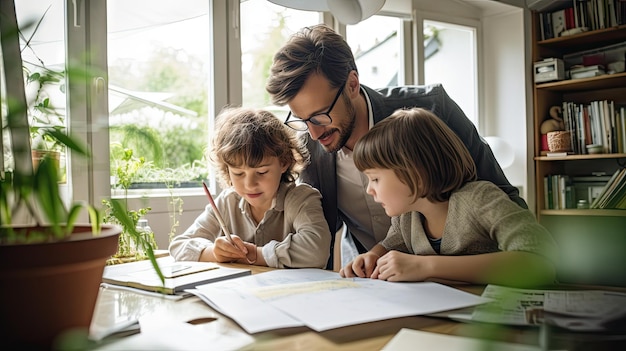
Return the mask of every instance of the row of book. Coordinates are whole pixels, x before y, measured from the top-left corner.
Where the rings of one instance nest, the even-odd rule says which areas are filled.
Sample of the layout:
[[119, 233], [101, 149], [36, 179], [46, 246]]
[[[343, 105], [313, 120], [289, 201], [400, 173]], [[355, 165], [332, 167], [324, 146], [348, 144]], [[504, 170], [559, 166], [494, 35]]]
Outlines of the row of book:
[[553, 175], [548, 175], [544, 177], [544, 208], [561, 210], [566, 209], [626, 209], [626, 168], [622, 167], [611, 176], [605, 174], [584, 176], [572, 176], [559, 174]]
[[583, 31], [589, 31], [611, 27], [619, 25], [626, 24], [626, 0], [572, 0], [570, 5], [555, 11], [541, 13], [539, 17], [540, 21], [541, 39], [544, 40], [558, 37]]
[[568, 175], [562, 175], [549, 175], [544, 177], [544, 195], [545, 193], [544, 202], [544, 209], [569, 209], [578, 207], [577, 206], [576, 194], [571, 179]]
[[604, 100], [602, 101], [593, 101], [588, 104], [579, 104], [572, 102], [563, 102], [562, 107], [562, 111], [565, 130], [570, 132], [570, 138], [572, 150], [575, 154], [588, 154], [587, 145], [601, 145], [601, 153], [626, 153], [626, 107], [616, 107], [614, 101]]

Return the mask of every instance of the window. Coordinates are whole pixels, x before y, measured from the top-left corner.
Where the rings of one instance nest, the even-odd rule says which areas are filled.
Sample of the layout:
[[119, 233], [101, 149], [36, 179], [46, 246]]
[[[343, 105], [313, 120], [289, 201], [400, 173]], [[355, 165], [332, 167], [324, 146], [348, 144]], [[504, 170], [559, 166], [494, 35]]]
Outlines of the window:
[[[183, 4], [166, 0], [133, 1], [107, 0], [107, 41], [109, 88], [109, 127], [112, 186], [116, 188], [124, 187], [137, 188], [196, 187], [207, 177], [208, 167], [205, 157], [208, 137], [210, 62], [210, 33], [209, 2], [205, 0], [186, 0]], [[124, 183], [124, 177], [131, 177], [132, 184]]]
[[424, 69], [425, 75], [424, 84], [441, 83], [447, 92], [456, 102], [474, 124], [478, 126], [477, 85], [476, 32], [475, 28], [471, 27], [441, 22], [424, 20]]
[[265, 89], [265, 84], [269, 74], [269, 70], [275, 53], [287, 40], [291, 35], [306, 26], [320, 23], [321, 17], [319, 12], [294, 10], [275, 5], [266, 0], [247, 0], [241, 2], [241, 40], [242, 106], [263, 107], [270, 110], [280, 118], [285, 119], [288, 111], [285, 107], [273, 106]]
[[[63, 0], [53, 0], [51, 1], [16, 1], [16, 14], [22, 37], [20, 44], [22, 55], [22, 69], [25, 75], [25, 86], [27, 102], [29, 106], [28, 113], [30, 127], [31, 147], [33, 151], [34, 163], [39, 158], [38, 154], [54, 152], [59, 164], [62, 179], [66, 178], [66, 163], [65, 150], [57, 146], [54, 141], [41, 135], [44, 128], [67, 129], [65, 82], [65, 58], [64, 54], [65, 40], [63, 27], [64, 19], [64, 9]], [[3, 156], [3, 161], [7, 168], [11, 168], [14, 162], [6, 152]], [[2, 139], [5, 141], [4, 150], [8, 150], [10, 146], [8, 140]], [[4, 103], [5, 91], [0, 94]], [[67, 186], [63, 186], [63, 190], [67, 190]]]
[[346, 25], [346, 40], [352, 49], [359, 72], [360, 83], [372, 88], [380, 88], [391, 86], [404, 85], [404, 61], [402, 27], [403, 18], [375, 15], [355, 25]]

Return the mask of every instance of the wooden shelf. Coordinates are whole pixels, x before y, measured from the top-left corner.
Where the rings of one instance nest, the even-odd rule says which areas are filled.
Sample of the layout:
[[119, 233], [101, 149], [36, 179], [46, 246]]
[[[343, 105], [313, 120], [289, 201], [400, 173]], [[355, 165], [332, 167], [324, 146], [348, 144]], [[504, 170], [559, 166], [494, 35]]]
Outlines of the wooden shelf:
[[543, 216], [599, 216], [622, 217], [626, 217], [626, 210], [614, 209], [565, 209], [563, 210], [541, 210], [540, 213]]
[[558, 50], [564, 54], [567, 54], [618, 43], [623, 41], [624, 36], [626, 36], [626, 25], [620, 25], [620, 26], [584, 32], [573, 35], [548, 39], [536, 43], [539, 49], [544, 48]]
[[558, 92], [570, 92], [590, 90], [601, 89], [620, 88], [626, 86], [626, 72], [611, 74], [587, 78], [565, 80], [561, 81], [537, 84], [534, 89]]
[[611, 153], [609, 154], [596, 154], [574, 155], [569, 155], [560, 157], [546, 156], [536, 156], [534, 159], [537, 161], [572, 161], [583, 160], [606, 159], [617, 159], [626, 158], [626, 153]]

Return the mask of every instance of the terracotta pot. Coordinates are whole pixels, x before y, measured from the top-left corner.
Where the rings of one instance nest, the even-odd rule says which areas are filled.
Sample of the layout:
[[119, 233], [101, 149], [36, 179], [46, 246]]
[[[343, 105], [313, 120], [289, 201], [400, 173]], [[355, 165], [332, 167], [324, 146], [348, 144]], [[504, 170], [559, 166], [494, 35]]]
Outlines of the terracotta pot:
[[0, 341], [11, 349], [50, 349], [57, 337], [66, 331], [80, 329], [87, 331], [90, 325], [106, 260], [117, 251], [118, 239], [121, 230], [119, 226], [103, 225], [101, 234], [93, 236], [90, 225], [76, 226], [75, 232], [67, 240], [45, 243], [10, 245], [0, 245]]
[[43, 150], [39, 150], [35, 149], [31, 151], [33, 167], [35, 169], [37, 168], [40, 161], [45, 157], [49, 157], [53, 162], [57, 170], [61, 169], [60, 168], [60, 159], [61, 153], [57, 151]]

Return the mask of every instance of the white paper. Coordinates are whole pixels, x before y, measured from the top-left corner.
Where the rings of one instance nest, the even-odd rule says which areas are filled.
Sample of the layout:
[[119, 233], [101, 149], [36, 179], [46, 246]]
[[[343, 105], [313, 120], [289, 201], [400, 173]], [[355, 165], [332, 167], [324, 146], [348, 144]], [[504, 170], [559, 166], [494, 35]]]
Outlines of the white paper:
[[417, 349], [433, 351], [445, 351], [454, 350], [477, 351], [489, 350], [496, 351], [540, 351], [539, 347], [527, 345], [490, 341], [473, 338], [441, 334], [403, 328], [383, 347], [382, 351], [412, 351]]
[[277, 270], [229, 281], [199, 286], [193, 292], [210, 305], [237, 322], [243, 328], [250, 333], [288, 327], [305, 326], [317, 331], [322, 331], [345, 326], [393, 318], [431, 313], [481, 304], [490, 300], [443, 285], [435, 283], [394, 283], [374, 279], [356, 278], [341, 278], [338, 273], [317, 269], [300, 269], [296, 270]]
[[191, 351], [198, 350], [235, 350], [240, 349], [254, 342], [254, 339], [249, 335], [234, 329], [221, 329], [218, 333], [208, 324], [193, 325], [183, 322], [154, 321], [150, 322], [142, 320], [140, 333], [135, 335], [125, 337], [97, 348], [96, 351], [114, 351], [125, 350], [130, 351], [135, 350], [139, 351], [150, 350], [156, 351], [167, 350]]

